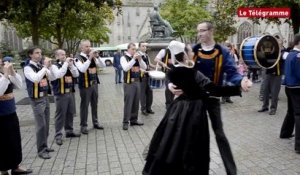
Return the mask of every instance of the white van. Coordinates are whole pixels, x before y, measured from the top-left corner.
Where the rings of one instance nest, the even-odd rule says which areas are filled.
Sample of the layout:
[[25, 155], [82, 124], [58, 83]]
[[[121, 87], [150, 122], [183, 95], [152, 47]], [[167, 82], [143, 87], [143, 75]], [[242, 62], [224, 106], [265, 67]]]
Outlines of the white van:
[[117, 48], [115, 47], [95, 47], [91, 49], [93, 50], [97, 50], [99, 53], [100, 58], [101, 56], [102, 63], [103, 61], [106, 65], [107, 66], [112, 66], [113, 62], [113, 56], [117, 50]]

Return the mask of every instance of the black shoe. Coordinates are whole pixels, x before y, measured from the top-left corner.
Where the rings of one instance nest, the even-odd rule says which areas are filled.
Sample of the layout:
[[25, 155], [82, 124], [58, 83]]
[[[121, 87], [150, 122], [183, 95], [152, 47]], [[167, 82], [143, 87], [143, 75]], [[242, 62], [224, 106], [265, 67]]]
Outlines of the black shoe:
[[263, 108], [259, 110], [257, 111], [259, 112], [263, 112], [268, 111], [268, 108]]
[[63, 143], [62, 139], [55, 139], [57, 145], [61, 146]]
[[87, 135], [88, 133], [88, 132], [87, 128], [81, 128], [81, 133]]
[[135, 122], [130, 122], [131, 127], [132, 126], [135, 125], [140, 126], [144, 125], [144, 123], [137, 121]]
[[123, 130], [128, 130], [128, 123], [124, 123], [123, 126]]
[[155, 112], [154, 111], [150, 109], [151, 110], [147, 110], [147, 113], [151, 114], [155, 114]]
[[142, 110], [142, 112], [141, 113], [146, 116], [148, 116], [148, 114], [146, 110]]
[[54, 152], [54, 149], [50, 148], [46, 148], [46, 150], [45, 151], [49, 153], [50, 152]]
[[12, 170], [11, 173], [13, 175], [27, 174], [30, 174], [34, 171], [32, 169], [20, 170], [19, 170], [15, 169], [17, 170]]
[[103, 130], [105, 128], [103, 126], [99, 124], [95, 124], [94, 127], [96, 129]]
[[69, 132], [71, 133], [66, 133], [66, 138], [79, 137], [82, 135], [79, 133]]
[[276, 111], [275, 110], [271, 110], [269, 113], [269, 115], [275, 115], [276, 113]]
[[39, 157], [43, 159], [50, 159], [51, 157], [48, 152], [41, 152], [43, 153], [39, 153], [38, 156]]
[[288, 136], [280, 136], [281, 139], [289, 139], [295, 136], [293, 133], [292, 135]]

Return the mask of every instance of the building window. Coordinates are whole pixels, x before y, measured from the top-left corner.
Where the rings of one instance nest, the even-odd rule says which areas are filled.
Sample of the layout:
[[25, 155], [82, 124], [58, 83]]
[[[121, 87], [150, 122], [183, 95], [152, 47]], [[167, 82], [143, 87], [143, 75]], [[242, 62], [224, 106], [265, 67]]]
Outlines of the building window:
[[22, 38], [18, 37], [15, 29], [10, 27], [6, 27], [4, 30], [4, 43], [6, 43], [6, 46], [10, 49], [20, 51], [23, 49]]
[[249, 22], [246, 22], [242, 23], [238, 29], [238, 45], [240, 45], [244, 39], [250, 36], [252, 36], [252, 26]]
[[121, 36], [119, 34], [118, 36], [118, 40], [120, 41], [121, 40]]
[[131, 40], [131, 36], [128, 36], [128, 40]]
[[289, 31], [288, 38], [288, 48], [291, 44], [292, 42], [293, 44], [294, 38], [294, 34], [292, 29], [291, 26]]

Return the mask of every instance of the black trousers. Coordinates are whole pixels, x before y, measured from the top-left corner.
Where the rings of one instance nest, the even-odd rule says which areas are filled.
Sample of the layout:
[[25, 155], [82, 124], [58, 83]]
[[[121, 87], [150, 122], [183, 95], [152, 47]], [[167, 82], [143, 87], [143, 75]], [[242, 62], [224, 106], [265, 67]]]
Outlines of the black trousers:
[[227, 175], [235, 175], [237, 174], [237, 170], [228, 140], [227, 139], [223, 129], [223, 125], [221, 117], [221, 111], [220, 100], [217, 98], [209, 98], [205, 101], [204, 102], [205, 106], [210, 118], [212, 127], [215, 134], [216, 140], [220, 153], [222, 159], [226, 170]]
[[145, 111], [144, 110], [148, 111], [152, 110], [151, 108], [153, 101], [153, 92], [150, 86], [149, 85], [148, 80], [149, 82], [149, 77], [145, 76], [147, 77], [143, 77], [141, 82], [140, 85], [141, 86], [140, 89], [141, 91], [140, 95], [141, 111]]
[[288, 101], [288, 106], [287, 113], [285, 118], [281, 129], [280, 136], [282, 138], [286, 138], [291, 136], [295, 126], [295, 150], [300, 151], [300, 88], [290, 88], [286, 87], [285, 90]]

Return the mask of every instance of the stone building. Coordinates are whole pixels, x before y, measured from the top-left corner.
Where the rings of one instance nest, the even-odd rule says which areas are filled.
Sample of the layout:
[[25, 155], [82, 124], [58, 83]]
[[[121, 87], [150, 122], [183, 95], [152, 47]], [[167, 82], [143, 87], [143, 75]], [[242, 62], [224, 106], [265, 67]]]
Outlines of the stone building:
[[108, 45], [115, 46], [124, 43], [133, 42], [137, 42], [149, 38], [151, 34], [151, 32], [149, 20], [149, 14], [153, 9], [153, 4], [161, 2], [161, 0], [159, 1], [153, 2], [153, 0], [123, 0], [123, 6], [122, 10], [123, 14], [122, 15], [116, 16], [114, 21], [110, 26], [110, 28], [112, 32], [110, 35], [110, 42], [105, 44]]
[[250, 36], [259, 36], [264, 34], [268, 34], [274, 36], [279, 36], [283, 41], [284, 46], [287, 47], [288, 43], [293, 41], [293, 32], [292, 28], [289, 24], [285, 23], [280, 24], [282, 25], [272, 24], [267, 24], [266, 22], [262, 21], [261, 20], [260, 24], [255, 24], [250, 20], [246, 18], [238, 18], [236, 23], [235, 25], [237, 29], [237, 33], [229, 37], [228, 40], [232, 43], [236, 44], [237, 47], [239, 47], [242, 41], [246, 38]]

